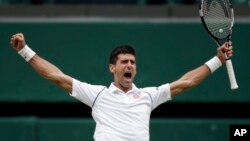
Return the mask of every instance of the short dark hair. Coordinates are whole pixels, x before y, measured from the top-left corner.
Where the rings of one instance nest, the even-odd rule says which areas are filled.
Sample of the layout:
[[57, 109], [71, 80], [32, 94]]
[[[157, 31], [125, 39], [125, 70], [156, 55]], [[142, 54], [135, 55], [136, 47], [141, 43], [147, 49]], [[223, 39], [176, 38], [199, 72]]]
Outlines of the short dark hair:
[[109, 62], [111, 64], [116, 64], [117, 58], [118, 60], [118, 55], [121, 54], [131, 54], [135, 56], [136, 57], [135, 51], [132, 46], [128, 45], [120, 45], [118, 46], [112, 51], [110, 55]]

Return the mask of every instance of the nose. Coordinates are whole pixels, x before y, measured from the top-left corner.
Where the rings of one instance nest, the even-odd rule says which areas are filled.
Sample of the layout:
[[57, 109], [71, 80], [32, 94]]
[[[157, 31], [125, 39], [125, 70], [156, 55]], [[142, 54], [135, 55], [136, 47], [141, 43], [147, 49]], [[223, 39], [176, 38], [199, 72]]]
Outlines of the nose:
[[131, 69], [133, 65], [134, 64], [130, 61], [128, 61], [126, 67], [127, 65], [127, 68]]
[[132, 66], [133, 64], [133, 62], [132, 61], [128, 61], [128, 66]]

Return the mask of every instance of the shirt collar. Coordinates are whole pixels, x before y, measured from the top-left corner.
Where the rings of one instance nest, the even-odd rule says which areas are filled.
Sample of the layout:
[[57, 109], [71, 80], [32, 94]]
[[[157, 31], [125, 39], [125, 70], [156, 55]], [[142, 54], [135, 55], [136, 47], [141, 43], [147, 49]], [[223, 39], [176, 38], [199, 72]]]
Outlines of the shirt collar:
[[[114, 83], [111, 83], [109, 87], [109, 91], [112, 93], [117, 94], [122, 93], [126, 93], [114, 85]], [[132, 85], [132, 89], [127, 92], [128, 93], [138, 91], [140, 90], [135, 86], [134, 82]]]

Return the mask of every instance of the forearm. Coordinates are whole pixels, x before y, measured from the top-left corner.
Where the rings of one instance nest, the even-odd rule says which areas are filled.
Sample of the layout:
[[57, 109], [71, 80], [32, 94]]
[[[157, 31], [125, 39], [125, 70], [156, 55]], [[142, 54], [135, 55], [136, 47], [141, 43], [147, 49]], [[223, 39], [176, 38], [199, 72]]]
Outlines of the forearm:
[[210, 70], [207, 65], [203, 65], [195, 69], [190, 71], [185, 74], [179, 79], [178, 80], [171, 83], [170, 82], [170, 87], [172, 96], [182, 92], [191, 88], [199, 84], [200, 83], [211, 73]]
[[205, 64], [195, 69], [188, 72], [181, 77], [180, 80], [185, 81], [187, 81], [189, 85], [187, 85], [187, 88], [191, 88], [202, 82], [211, 72], [207, 65], [206, 66]]
[[58, 68], [54, 65], [42, 58], [37, 55], [35, 55], [29, 62], [34, 69], [35, 69], [37, 73], [47, 80], [48, 80], [53, 83], [61, 87], [67, 91], [67, 92], [71, 93], [72, 91], [72, 78], [70, 76], [66, 75]]
[[56, 79], [56, 75], [57, 75], [63, 74], [57, 67], [45, 60], [37, 55], [35, 55], [29, 62], [31, 65], [37, 72], [39, 74], [46, 79], [50, 81], [56, 81], [53, 79]]
[[192, 87], [198, 84], [203, 80], [211, 73], [212, 73], [220, 67], [221, 67], [222, 64], [220, 59], [216, 56], [217, 57], [214, 57], [208, 61], [203, 65], [185, 74], [181, 79], [186, 80], [190, 80], [191, 82], [191, 86], [189, 87]]
[[219, 68], [222, 64], [220, 60], [216, 57], [214, 57], [208, 61], [203, 65], [195, 69], [190, 71], [185, 74], [179, 79], [178, 80], [171, 83], [170, 86], [171, 90], [171, 94], [174, 95], [180, 93], [197, 85], [201, 83], [208, 75], [212, 73]]

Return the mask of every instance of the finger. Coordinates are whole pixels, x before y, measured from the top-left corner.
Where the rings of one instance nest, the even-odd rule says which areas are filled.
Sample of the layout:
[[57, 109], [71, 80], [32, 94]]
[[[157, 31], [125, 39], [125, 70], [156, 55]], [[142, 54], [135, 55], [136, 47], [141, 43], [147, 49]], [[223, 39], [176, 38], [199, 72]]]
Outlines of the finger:
[[220, 48], [219, 46], [218, 50], [223, 53], [225, 53], [228, 49], [226, 45], [226, 43], [224, 43]]
[[229, 54], [233, 54], [233, 50], [229, 50], [225, 53]]
[[14, 47], [16, 47], [18, 44], [18, 40], [13, 40], [12, 45]]
[[228, 46], [228, 51], [233, 51], [233, 47], [231, 45], [229, 48]]
[[227, 56], [229, 57], [233, 56], [233, 50], [230, 50], [226, 52]]
[[11, 40], [14, 40], [12, 41], [16, 40], [17, 37], [16, 34], [12, 36]]
[[11, 39], [11, 44], [14, 48], [15, 47], [19, 44], [18, 43], [21, 39], [19, 37], [15, 36]]
[[23, 34], [22, 33], [18, 33], [15, 35], [22, 38], [23, 36]]
[[228, 47], [228, 42], [226, 42], [221, 46]]
[[228, 56], [229, 58], [233, 56], [233, 54], [227, 54], [227, 58]]
[[20, 40], [22, 37], [20, 34], [17, 34], [16, 33], [15, 38]]
[[12, 38], [13, 41], [17, 40], [18, 38], [15, 34]]
[[19, 39], [24, 37], [22, 33], [17, 33], [13, 35], [12, 38], [18, 38]]

